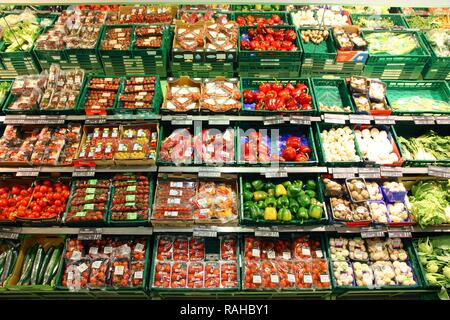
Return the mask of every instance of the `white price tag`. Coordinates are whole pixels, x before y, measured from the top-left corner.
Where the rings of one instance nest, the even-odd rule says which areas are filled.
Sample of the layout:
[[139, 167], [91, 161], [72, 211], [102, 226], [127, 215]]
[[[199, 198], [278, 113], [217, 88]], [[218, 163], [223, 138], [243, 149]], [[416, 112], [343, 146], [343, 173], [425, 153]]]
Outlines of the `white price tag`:
[[395, 117], [391, 116], [374, 116], [374, 118], [375, 124], [382, 125], [392, 125], [396, 123], [395, 121]]
[[144, 250], [145, 246], [141, 243], [137, 243], [134, 250], [136, 252], [144, 252]]
[[380, 168], [380, 175], [383, 177], [402, 177], [403, 175], [402, 168], [400, 167], [391, 167], [383, 166], [381, 167]]
[[311, 252], [309, 248], [302, 248], [302, 255], [305, 256], [311, 256]]
[[73, 251], [71, 256], [71, 260], [80, 260], [82, 256], [80, 251], [76, 250], [74, 251]]
[[354, 114], [356, 115], [349, 115], [349, 119], [350, 123], [357, 124], [370, 124], [372, 117], [368, 115], [358, 115]]
[[450, 179], [450, 167], [443, 167], [433, 166], [429, 166], [428, 169], [428, 175], [438, 177], [449, 179]]
[[253, 275], [252, 282], [256, 284], [261, 284], [262, 282], [261, 276], [259, 275]]
[[442, 116], [439, 116], [435, 117], [436, 124], [445, 125], [449, 125], [450, 123], [450, 117]]
[[104, 254], [109, 254], [113, 252], [113, 247], [109, 246], [105, 246], [104, 249]]
[[287, 276], [288, 282], [295, 283], [296, 279], [295, 280], [295, 275], [293, 274], [287, 274]]
[[413, 116], [413, 120], [416, 125], [430, 125], [435, 124], [435, 120], [434, 117], [428, 116]]
[[283, 251], [282, 256], [284, 260], [290, 260], [291, 258], [291, 253], [288, 251]]
[[379, 179], [380, 177], [380, 169], [378, 168], [359, 168], [358, 172], [360, 177], [368, 179]]
[[143, 279], [143, 271], [135, 271], [134, 275], [134, 279]]
[[114, 275], [123, 275], [124, 271], [124, 266], [115, 266], [114, 273]]
[[310, 116], [291, 116], [290, 119], [290, 123], [292, 124], [307, 125], [311, 125], [311, 123], [312, 121]]
[[312, 276], [311, 274], [306, 274], [305, 272], [304, 276], [303, 281], [305, 284], [312, 284], [313, 281]]
[[[388, 236], [391, 238], [412, 238], [412, 233], [411, 231], [401, 230], [392, 230], [388, 231]], [[400, 239], [394, 239], [394, 241], [400, 241], [400, 243], [401, 243]], [[399, 245], [398, 247], [400, 247]], [[394, 244], [393, 245], [394, 247]]]
[[345, 122], [350, 118], [346, 115], [334, 114], [324, 114], [324, 122], [326, 123], [341, 124], [345, 124]]
[[316, 253], [316, 257], [318, 258], [322, 258], [323, 257], [323, 253], [322, 250], [316, 250], [315, 253]]
[[252, 250], [252, 256], [255, 257], [260, 257], [260, 249], [254, 248]]
[[277, 275], [272, 275], [271, 273], [270, 278], [270, 279], [272, 283], [279, 283], [279, 276]]
[[263, 123], [265, 124], [263, 125], [269, 125], [282, 124], [284, 123], [284, 119], [283, 116], [279, 115], [274, 115], [276, 116], [270, 116], [264, 117]]
[[18, 168], [17, 170], [16, 177], [36, 177], [38, 176], [41, 169], [40, 167], [37, 167], [33, 168]]
[[275, 251], [271, 250], [270, 249], [267, 253], [268, 260], [269, 259], [275, 259], [276, 257]]
[[78, 271], [81, 273], [82, 273], [88, 269], [88, 265], [84, 263], [83, 263], [77, 267]]
[[96, 255], [98, 252], [98, 247], [90, 247], [89, 250], [89, 254], [92, 255]]
[[92, 263], [92, 268], [96, 269], [100, 268], [100, 267], [102, 263], [102, 262], [101, 260], [97, 260]]
[[321, 274], [320, 277], [320, 282], [323, 283], [328, 283], [330, 282], [330, 278], [328, 274]]

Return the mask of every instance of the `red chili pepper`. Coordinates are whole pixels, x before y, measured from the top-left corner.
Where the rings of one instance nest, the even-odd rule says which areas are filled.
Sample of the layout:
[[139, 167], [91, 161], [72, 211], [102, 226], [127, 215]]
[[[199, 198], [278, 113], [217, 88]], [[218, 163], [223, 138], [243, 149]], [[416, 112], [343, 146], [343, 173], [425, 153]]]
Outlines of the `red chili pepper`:
[[257, 91], [259, 92], [254, 92], [254, 93], [253, 97], [255, 102], [258, 102], [265, 99], [266, 95], [263, 91]]
[[264, 93], [266, 94], [270, 89], [271, 91], [271, 85], [268, 83], [263, 83], [261, 84], [260, 84], [258, 88], [259, 88], [259, 91]]
[[253, 103], [254, 101], [254, 92], [250, 90], [245, 90], [243, 91], [244, 103]]
[[282, 83], [280, 82], [276, 82], [271, 84], [271, 89], [277, 92], [278, 94], [282, 89], [283, 91], [283, 87], [284, 87]]

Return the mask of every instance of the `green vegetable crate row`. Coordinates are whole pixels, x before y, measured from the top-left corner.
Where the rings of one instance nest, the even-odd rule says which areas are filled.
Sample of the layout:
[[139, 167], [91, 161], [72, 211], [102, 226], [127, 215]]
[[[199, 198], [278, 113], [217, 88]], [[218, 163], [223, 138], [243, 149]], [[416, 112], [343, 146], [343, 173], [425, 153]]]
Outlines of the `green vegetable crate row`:
[[295, 221], [320, 220], [323, 216], [323, 204], [317, 200], [317, 185], [315, 181], [311, 179], [304, 182], [301, 180], [287, 180], [278, 184], [268, 181], [264, 182], [259, 180], [247, 181], [243, 182], [243, 206], [244, 218], [257, 221], [261, 220], [270, 221], [280, 221], [284, 222]]

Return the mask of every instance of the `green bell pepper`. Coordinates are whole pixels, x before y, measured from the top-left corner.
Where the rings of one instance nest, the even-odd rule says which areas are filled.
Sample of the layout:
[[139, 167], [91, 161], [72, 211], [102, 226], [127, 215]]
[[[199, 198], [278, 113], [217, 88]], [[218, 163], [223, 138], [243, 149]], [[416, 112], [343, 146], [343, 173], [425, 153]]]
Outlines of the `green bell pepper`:
[[310, 206], [310, 198], [309, 196], [305, 194], [306, 195], [301, 195], [297, 200], [300, 206], [306, 208]]
[[266, 206], [265, 207], [265, 202], [266, 201], [263, 200], [259, 201], [256, 203], [257, 205], [260, 209], [264, 209]]
[[292, 212], [297, 212], [299, 207], [300, 207], [297, 201], [293, 198], [289, 198], [289, 208], [291, 211]]
[[306, 190], [305, 193], [307, 195], [311, 198], [315, 198], [316, 196], [316, 192], [312, 190]]
[[309, 218], [308, 211], [306, 208], [300, 207], [297, 212], [296, 217], [299, 220], [307, 220]]
[[250, 191], [252, 190], [252, 186], [250, 182], [244, 182], [243, 185], [243, 190], [246, 191]]
[[263, 189], [264, 185], [263, 181], [261, 180], [254, 180], [251, 184], [254, 190], [258, 191]]
[[267, 192], [269, 191], [267, 190], [274, 189], [275, 189], [275, 187], [274, 183], [270, 182], [266, 182], [264, 186], [264, 190]]
[[275, 196], [277, 197], [286, 196], [287, 194], [287, 190], [282, 184], [278, 184], [277, 186], [276, 184], [275, 191]]
[[320, 202], [315, 198], [311, 198], [310, 200], [310, 204], [311, 206], [316, 205]]
[[323, 212], [323, 208], [321, 206], [315, 205], [313, 206], [311, 206], [309, 210], [309, 217], [313, 219], [317, 219], [318, 220], [322, 218]]
[[286, 191], [288, 189], [290, 185], [292, 185], [291, 181], [286, 181], [281, 184], [285, 187]]
[[277, 208], [288, 208], [289, 206], [289, 198], [287, 196], [283, 196], [277, 199], [277, 205], [276, 203]]
[[250, 206], [249, 210], [251, 219], [255, 220], [259, 219], [262, 212], [262, 210], [254, 203]]
[[266, 198], [264, 202], [265, 202], [265, 207], [276, 207], [277, 205], [277, 200], [273, 197], [269, 197], [267, 198]]
[[267, 191], [269, 197], [274, 197], [275, 195], [275, 189], [270, 189], [268, 190]]
[[243, 195], [243, 200], [246, 201], [251, 201], [253, 198], [253, 194], [252, 192], [248, 190], [244, 190]]
[[249, 210], [250, 206], [254, 204], [254, 202], [250, 201], [246, 201], [245, 203], [244, 201], [243, 207], [244, 211], [247, 210]]
[[301, 190], [303, 187], [303, 181], [301, 180], [294, 180], [293, 185], [294, 185], [300, 188]]
[[282, 221], [288, 221], [292, 220], [292, 215], [290, 210], [286, 208], [281, 208], [279, 211], [280, 216]]
[[288, 187], [288, 196], [291, 197], [297, 197], [299, 196], [302, 189], [301, 187], [294, 185], [292, 185]]
[[277, 220], [277, 212], [275, 208], [271, 207], [267, 207], [264, 211], [264, 220]]
[[266, 199], [268, 195], [267, 194], [266, 192], [262, 191], [257, 191], [253, 193], [253, 197], [254, 201], [261, 201]]
[[306, 189], [311, 190], [316, 190], [316, 183], [315, 181], [310, 179], [310, 180], [307, 181], [306, 185]]

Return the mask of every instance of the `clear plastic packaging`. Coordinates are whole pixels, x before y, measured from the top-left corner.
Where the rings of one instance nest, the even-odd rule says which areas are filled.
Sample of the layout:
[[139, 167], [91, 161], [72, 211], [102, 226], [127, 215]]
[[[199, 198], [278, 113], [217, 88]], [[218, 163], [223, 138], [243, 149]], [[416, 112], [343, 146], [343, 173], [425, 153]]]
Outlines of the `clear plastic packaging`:
[[369, 257], [371, 261], [389, 260], [389, 254], [384, 240], [379, 238], [376, 238], [372, 239], [368, 239], [366, 240], [369, 253]]
[[353, 262], [352, 264], [355, 277], [355, 280], [356, 286], [372, 286], [374, 283], [374, 275], [371, 267], [369, 263], [361, 262]]
[[354, 277], [353, 270], [351, 266], [350, 262], [344, 261], [333, 261], [332, 266], [333, 264], [333, 270], [334, 276], [336, 283], [337, 286], [353, 286], [354, 284]]
[[396, 285], [395, 277], [395, 273], [393, 264], [389, 261], [377, 261], [372, 264], [375, 280], [375, 284], [378, 286], [391, 286]]

